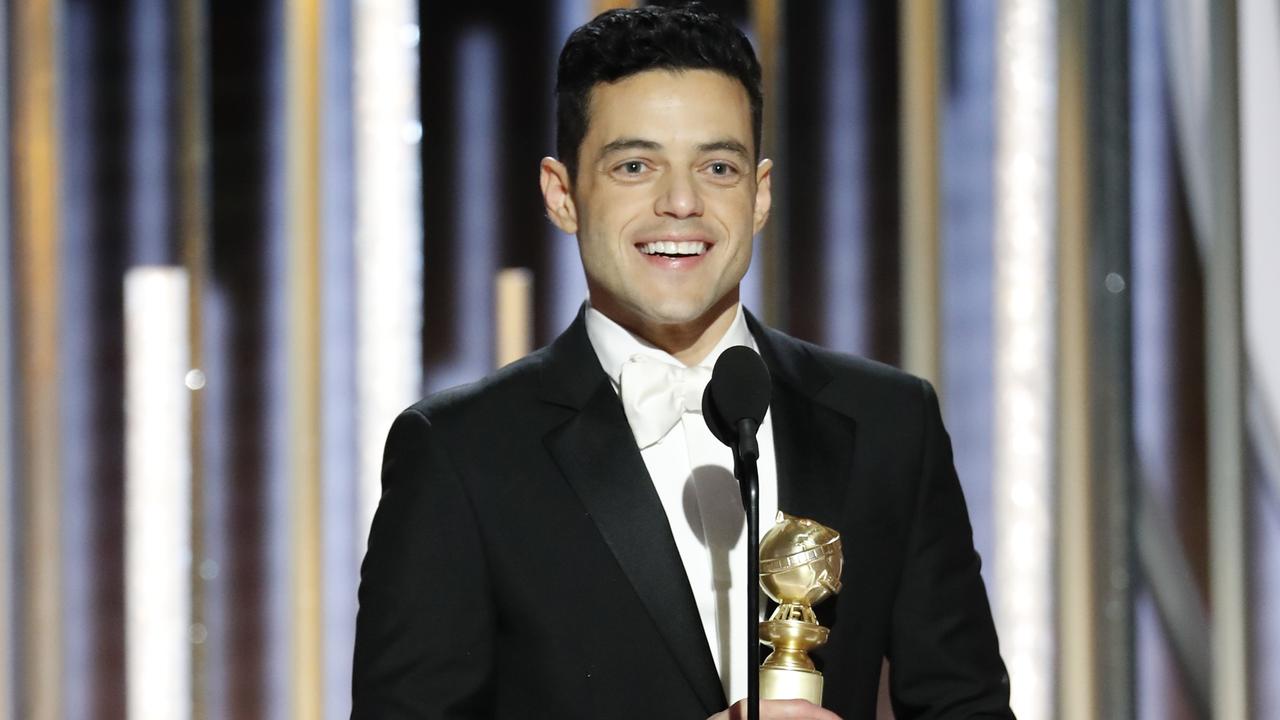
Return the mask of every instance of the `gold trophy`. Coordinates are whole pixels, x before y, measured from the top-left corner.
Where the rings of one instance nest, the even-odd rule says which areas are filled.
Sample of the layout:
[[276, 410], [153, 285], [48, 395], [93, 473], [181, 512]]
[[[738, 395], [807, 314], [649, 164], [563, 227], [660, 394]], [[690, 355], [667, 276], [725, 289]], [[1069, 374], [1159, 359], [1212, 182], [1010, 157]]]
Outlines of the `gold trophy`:
[[821, 706], [823, 679], [807, 652], [826, 643], [830, 630], [819, 625], [811, 607], [841, 589], [840, 578], [843, 560], [840, 537], [837, 532], [816, 522], [779, 512], [775, 524], [760, 542], [760, 584], [766, 594], [778, 604], [770, 619], [760, 624], [760, 640], [774, 649], [761, 666], [759, 679], [760, 697], [764, 699], [804, 699]]

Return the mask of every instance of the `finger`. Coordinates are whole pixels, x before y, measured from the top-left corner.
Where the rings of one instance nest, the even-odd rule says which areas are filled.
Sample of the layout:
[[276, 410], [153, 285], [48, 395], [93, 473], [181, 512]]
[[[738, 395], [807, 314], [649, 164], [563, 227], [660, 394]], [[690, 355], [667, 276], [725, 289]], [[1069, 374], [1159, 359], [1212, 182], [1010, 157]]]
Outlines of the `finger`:
[[[794, 700], [761, 700], [760, 720], [842, 720], [837, 714], [804, 700], [792, 699]], [[728, 709], [707, 720], [748, 720], [748, 700], [744, 698], [734, 704]]]
[[792, 699], [794, 700], [762, 700], [760, 714], [761, 720], [841, 720], [836, 714], [819, 706], [804, 700]]

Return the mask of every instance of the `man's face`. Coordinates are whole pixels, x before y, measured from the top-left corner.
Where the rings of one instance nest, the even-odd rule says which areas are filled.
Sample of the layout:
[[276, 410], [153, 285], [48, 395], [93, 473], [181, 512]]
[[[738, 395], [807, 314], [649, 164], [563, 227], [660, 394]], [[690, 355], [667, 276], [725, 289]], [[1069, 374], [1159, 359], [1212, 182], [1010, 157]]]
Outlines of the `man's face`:
[[[721, 312], [737, 301], [738, 285], [750, 263], [753, 236], [765, 223], [770, 202], [769, 160], [755, 166], [749, 98], [739, 81], [710, 70], [655, 71], [639, 73], [612, 84], [597, 84], [590, 97], [588, 129], [580, 148], [578, 176], [570, 182], [559, 163], [544, 160], [542, 184], [550, 216], [564, 231], [577, 234], [593, 306], [622, 324], [637, 329], [659, 325], [687, 325]], [[571, 193], [556, 192], [557, 179], [570, 186]]]

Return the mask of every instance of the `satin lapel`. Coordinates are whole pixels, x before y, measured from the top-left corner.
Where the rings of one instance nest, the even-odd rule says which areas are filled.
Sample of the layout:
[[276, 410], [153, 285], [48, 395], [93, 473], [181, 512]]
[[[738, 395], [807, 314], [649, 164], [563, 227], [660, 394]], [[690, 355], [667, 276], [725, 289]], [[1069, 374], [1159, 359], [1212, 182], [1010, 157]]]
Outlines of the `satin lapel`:
[[852, 477], [855, 427], [851, 419], [805, 396], [781, 379], [775, 379], [773, 386], [772, 417], [778, 475], [779, 509], [792, 515], [811, 519], [845, 533], [845, 494]]
[[[546, 446], [590, 515], [649, 614], [709, 716], [725, 706], [724, 695], [687, 578], [664, 512], [616, 394], [591, 354], [594, 374], [574, 365], [581, 362], [577, 357], [549, 375], [547, 381], [565, 383], [572, 377], [579, 387], [594, 380], [596, 390], [560, 393], [561, 402], [572, 399], [584, 402], [575, 416], [546, 436]], [[562, 338], [564, 345], [552, 351], [566, 351], [586, 340], [584, 331], [579, 339], [571, 336], [581, 329], [581, 318]], [[585, 352], [592, 352], [587, 342]]]
[[845, 492], [852, 481], [856, 424], [854, 420], [823, 402], [823, 395], [832, 391], [830, 374], [799, 341], [764, 327], [748, 312], [747, 321], [772, 377], [771, 409], [778, 477], [779, 508], [789, 514], [812, 519], [842, 532], [846, 531]]

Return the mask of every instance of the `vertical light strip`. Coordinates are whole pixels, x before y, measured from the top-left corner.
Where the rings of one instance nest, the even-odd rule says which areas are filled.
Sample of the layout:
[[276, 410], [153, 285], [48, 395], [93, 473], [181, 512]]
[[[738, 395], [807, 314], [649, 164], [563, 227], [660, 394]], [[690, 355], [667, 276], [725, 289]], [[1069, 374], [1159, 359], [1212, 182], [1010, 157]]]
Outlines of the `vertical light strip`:
[[495, 367], [502, 367], [527, 355], [532, 349], [533, 309], [533, 274], [528, 268], [507, 268], [498, 272], [495, 281]]
[[[565, 234], [548, 221], [544, 227], [544, 242], [547, 248], [546, 268], [542, 276], [544, 287], [554, 291], [549, 299], [543, 295], [546, 306], [539, 307], [538, 314], [545, 319], [545, 326], [557, 334], [574, 319], [582, 303], [588, 294], [576, 239], [571, 235]], [[575, 28], [589, 20], [596, 0], [555, 0], [554, 8], [552, 44], [558, 49]], [[554, 98], [555, 77], [558, 64], [558, 54], [548, 53], [544, 72], [546, 96]], [[554, 107], [552, 102], [552, 116], [548, 121], [549, 133], [546, 146], [548, 154], [556, 155]]]
[[[67, 718], [89, 716], [94, 705], [94, 686], [105, 681], [117, 689], [115, 701], [122, 708], [124, 696], [123, 623], [102, 617], [93, 589], [110, 592], [109, 598], [123, 596], [123, 518], [117, 507], [97, 503], [105, 484], [94, 475], [114, 465], [118, 492], [123, 492], [123, 405], [119, 380], [109, 391], [102, 381], [101, 361], [112, 355], [123, 368], [122, 345], [106, 356], [94, 354], [103, 337], [121, 338], [121, 331], [102, 333], [103, 325], [121, 327], [123, 306], [120, 300], [103, 313], [101, 289], [111, 288], [118, 297], [122, 291], [123, 267], [108, 279], [96, 270], [108, 256], [104, 251], [110, 231], [95, 222], [96, 207], [93, 179], [107, 177], [120, 184], [137, 180], [107, 168], [128, 167], [127, 149], [133, 141], [123, 130], [111, 133], [119, 142], [103, 143], [104, 135], [76, 130], [93, 126], [91, 118], [98, 117], [90, 88], [111, 78], [122, 91], [133, 85], [134, 74], [103, 74], [86, 48], [98, 46], [101, 11], [84, 4], [62, 3], [59, 36], [59, 166], [59, 354], [60, 434], [75, 441], [62, 443], [59, 452], [61, 548], [61, 615], [62, 627], [61, 710]], [[121, 219], [126, 220], [134, 197], [126, 191], [118, 196]], [[114, 525], [115, 547], [103, 547], [98, 532]], [[107, 408], [108, 397], [115, 401], [112, 420], [97, 412]], [[102, 571], [113, 564], [117, 570], [109, 575]], [[101, 655], [115, 658], [109, 667]], [[101, 427], [104, 420], [111, 423], [111, 431]], [[114, 635], [101, 633], [105, 628], [115, 629]], [[115, 442], [104, 442], [111, 433]]]
[[[356, 206], [359, 181], [356, 154], [357, 131], [356, 34], [355, 20], [363, 3], [331, 2], [324, 3], [323, 123], [321, 232], [323, 377], [324, 399], [322, 455], [323, 549], [323, 597], [325, 717], [349, 717], [351, 707], [352, 647], [354, 642], [357, 599], [353, 589], [358, 585], [360, 564], [367, 528], [356, 527], [362, 505], [360, 451], [361, 438], [358, 357], [360, 349], [358, 314], [359, 299], [357, 279]], [[416, 45], [416, 25], [399, 40]]]
[[[1182, 703], [1170, 690], [1181, 685], [1193, 702], [1203, 697], [1203, 717], [1209, 717], [1211, 645], [1207, 610], [1198, 617], [1172, 615], [1170, 607], [1200, 605], [1201, 593], [1194, 574], [1186, 575], [1185, 595], [1161, 568], [1175, 558], [1190, 572], [1181, 538], [1168, 511], [1178, 506], [1180, 476], [1197, 475], [1201, 469], [1183, 468], [1175, 449], [1184, 441], [1176, 429], [1180, 414], [1187, 413], [1174, 390], [1180, 384], [1178, 354], [1185, 352], [1174, 330], [1184, 322], [1176, 301], [1176, 259], [1182, 248], [1179, 213], [1187, 200], [1168, 190], [1186, 168], [1174, 168], [1170, 151], [1176, 145], [1171, 134], [1161, 16], [1173, 8], [1160, 0], [1136, 0], [1129, 4], [1129, 135], [1131, 139], [1131, 256], [1127, 285], [1131, 288], [1133, 481], [1134, 539], [1133, 566], [1141, 575], [1142, 583], [1135, 583], [1132, 594], [1132, 706], [1140, 708], [1146, 717], [1171, 717]], [[1178, 637], [1198, 633], [1193, 654], [1180, 653]], [[1196, 682], [1195, 661], [1197, 655], [1204, 660], [1202, 682]], [[1099, 669], [1109, 687], [1109, 663]], [[1105, 493], [1099, 490], [1099, 502], [1105, 502]], [[1108, 628], [1099, 625], [1100, 638]]]
[[1210, 108], [1212, 223], [1205, 278], [1207, 410], [1209, 477], [1210, 565], [1213, 659], [1213, 708], [1222, 718], [1250, 717], [1249, 579], [1248, 540], [1250, 532], [1245, 462], [1244, 351], [1240, 209], [1238, 22], [1236, 0], [1221, 0], [1209, 6]]
[[866, 49], [866, 2], [828, 2], [825, 14], [827, 23], [817, 40], [823, 43], [826, 63], [823, 128], [826, 151], [825, 157], [821, 254], [824, 266], [824, 345], [843, 352], [868, 352], [870, 343], [869, 318], [869, 261], [866, 213], [866, 126], [868, 122], [866, 76], [863, 68]]
[[[1280, 85], [1280, 4], [1266, 0], [1242, 0], [1240, 4], [1241, 220], [1245, 340], [1249, 352], [1248, 411], [1250, 443], [1257, 461], [1254, 492], [1252, 548], [1252, 634], [1255, 644], [1252, 711], [1259, 717], [1280, 717], [1280, 613], [1274, 612], [1273, 599], [1280, 596], [1280, 445], [1280, 324], [1275, 323], [1274, 308], [1280, 307], [1280, 287], [1274, 280], [1280, 265], [1280, 204], [1274, 202], [1276, 187], [1280, 186], [1280, 139], [1273, 130], [1280, 125], [1280, 97], [1273, 89]], [[1270, 503], [1256, 501], [1265, 497]]]
[[126, 434], [125, 567], [127, 708], [130, 719], [191, 717], [191, 476], [190, 391], [185, 380], [190, 369], [187, 275], [185, 269], [172, 267], [139, 267], [125, 273]]
[[994, 410], [992, 351], [994, 346], [993, 253], [995, 126], [993, 115], [996, 74], [995, 59], [996, 3], [965, 1], [948, 5], [946, 38], [948, 66], [945, 72], [942, 173], [944, 192], [942, 203], [942, 317], [944, 357], [943, 369], [947, 400], [943, 408], [955, 451], [955, 461], [969, 509], [975, 547], [985, 560], [982, 573], [989, 589], [999, 583], [995, 562], [995, 518], [993, 478]]
[[206, 374], [203, 349], [203, 303], [207, 257], [210, 182], [208, 151], [208, 110], [207, 45], [205, 5], [198, 0], [183, 0], [177, 9], [178, 69], [181, 91], [179, 101], [179, 221], [182, 260], [188, 281], [187, 307], [189, 371], [186, 386], [191, 393], [189, 420], [191, 489], [189, 506], [191, 557], [191, 621], [193, 638], [191, 668], [191, 703], [195, 720], [206, 718], [207, 624], [204, 599], [206, 549], [205, 544], [203, 423]]
[[287, 363], [289, 399], [290, 557], [290, 716], [304, 720], [318, 720], [323, 714], [322, 522], [320, 440], [322, 434], [321, 371], [320, 233], [319, 228], [320, 200], [321, 36], [322, 0], [288, 0], [286, 13], [288, 158], [287, 162], [288, 212], [287, 254], [288, 300], [288, 334]]
[[419, 117], [419, 29], [416, 3], [411, 0], [367, 0], [353, 6], [355, 31], [354, 68], [356, 183], [357, 356], [360, 483], [356, 534], [358, 559], [362, 555], [368, 531], [380, 494], [381, 455], [388, 428], [397, 413], [416, 399], [422, 391], [422, 357], [423, 239], [421, 163], [419, 149], [423, 129]]
[[997, 515], [996, 610], [1002, 648], [1010, 674], [1014, 712], [1026, 720], [1052, 717], [1054, 691], [1053, 556], [1053, 372], [1055, 197], [1056, 4], [1050, 0], [1003, 0], [998, 13], [997, 26], [995, 281], [995, 479]]
[[[1272, 201], [1274, 189], [1280, 186], [1280, 138], [1273, 130], [1280, 125], [1280, 95], [1273, 91], [1280, 83], [1280, 4], [1266, 0], [1242, 0], [1239, 7], [1240, 23], [1241, 231], [1245, 266], [1244, 279], [1245, 332], [1249, 361], [1249, 436], [1261, 461], [1263, 479], [1269, 479], [1274, 496], [1280, 499], [1280, 328], [1270, 310], [1280, 306], [1280, 287], [1272, 281], [1280, 265], [1280, 204]], [[1280, 589], [1257, 591], [1280, 597]], [[1275, 682], [1274, 697], [1280, 700], [1280, 682]], [[1280, 661], [1268, 663], [1280, 671]], [[1280, 660], [1279, 650], [1271, 659]]]
[[941, 309], [939, 215], [941, 202], [940, 163], [941, 154], [940, 103], [942, 59], [941, 44], [942, 7], [939, 0], [914, 0], [900, 4], [900, 27], [899, 58], [902, 88], [901, 197], [902, 247], [901, 252], [903, 345], [902, 356], [905, 369], [929, 380], [941, 391]]
[[127, 34], [122, 44], [128, 52], [127, 99], [129, 110], [126, 129], [122, 133], [127, 140], [126, 171], [128, 199], [124, 219], [128, 228], [129, 263], [136, 265], [167, 265], [173, 263], [172, 220], [175, 199], [170, 152], [174, 138], [171, 109], [175, 104], [174, 90], [179, 88], [170, 61], [177, 38], [169, 34], [169, 28], [176, 17], [170, 12], [168, 0], [130, 0], [127, 14]]
[[501, 138], [499, 121], [503, 114], [502, 98], [492, 90], [502, 86], [501, 49], [498, 36], [492, 27], [472, 26], [460, 30], [454, 52], [455, 66], [451, 68], [457, 92], [455, 151], [452, 158], [458, 198], [456, 220], [459, 233], [468, 239], [458, 247], [453, 259], [454, 287], [458, 310], [454, 323], [458, 340], [447, 360], [430, 368], [426, 379], [427, 389], [432, 392], [478, 379], [491, 371], [494, 358], [492, 325], [493, 317], [493, 278], [498, 268], [498, 258], [501, 239], [498, 219], [492, 209], [499, 204], [490, 168], [495, 167], [502, 156], [497, 138]]
[[[543, 234], [547, 257], [542, 279], [550, 295], [545, 292], [538, 314], [545, 319], [545, 327], [558, 334], [576, 315], [588, 293], [575, 238], [562, 232], [548, 221], [544, 223]], [[555, 0], [551, 5], [551, 31], [550, 42], [558, 49], [573, 30], [589, 19], [596, 0]], [[548, 53], [542, 74], [544, 80], [543, 91], [554, 100], [549, 106], [548, 131], [544, 154], [557, 156], [554, 91], [558, 54]]]
[[11, 165], [9, 150], [9, 31], [7, 3], [0, 3], [0, 78], [5, 79], [0, 84], [0, 260], [0, 381], [0, 717], [17, 717], [13, 686], [13, 672], [16, 665], [16, 643], [13, 634], [13, 594], [17, 586], [12, 562], [17, 515], [13, 510], [14, 486], [17, 477], [15, 455], [11, 434], [13, 429], [11, 411], [16, 406], [11, 371], [11, 354], [15, 343], [10, 322], [10, 315], [15, 295], [11, 272], [13, 256], [10, 243], [10, 200], [9, 172]]
[[1089, 412], [1091, 394], [1088, 212], [1086, 135], [1084, 15], [1081, 0], [1065, 0], [1060, 6], [1059, 166], [1058, 170], [1059, 198], [1058, 210], [1059, 252], [1058, 284], [1059, 314], [1058, 344], [1060, 361], [1058, 384], [1059, 409], [1058, 500], [1059, 544], [1056, 558], [1059, 568], [1057, 616], [1060, 624], [1058, 715], [1063, 720], [1091, 720], [1099, 716], [1096, 683], [1096, 648], [1095, 561], [1094, 557], [1092, 445]]
[[31, 0], [13, 4], [13, 88], [14, 131], [12, 144], [15, 168], [13, 194], [17, 283], [21, 297], [17, 322], [21, 419], [23, 552], [19, 575], [22, 588], [22, 646], [23, 702], [17, 715], [36, 720], [52, 720], [62, 716], [61, 510], [58, 337], [59, 333], [58, 272], [60, 231], [57, 212], [59, 179], [57, 42], [59, 22], [59, 5], [51, 0]]
[[[764, 100], [761, 157], [771, 157], [776, 165], [785, 162], [779, 140], [782, 135], [782, 109], [785, 105], [780, 81], [784, 26], [779, 0], [751, 0], [750, 7], [751, 22], [762, 71], [762, 81]], [[760, 309], [767, 324], [778, 328], [788, 313], [786, 244], [779, 234], [780, 223], [775, 219], [766, 225], [759, 237], [757, 248], [759, 258], [752, 264], [760, 270], [763, 305]], [[771, 217], [777, 218], [785, 217], [786, 188], [781, 183], [773, 183]]]
[[[582, 303], [588, 296], [576, 240], [573, 236], [564, 233], [548, 221], [544, 223], [543, 234], [547, 257], [543, 278], [546, 287], [552, 291], [549, 299], [544, 293], [545, 305], [539, 308], [539, 314], [545, 318], [547, 328], [557, 334], [574, 319]], [[553, 7], [553, 34], [550, 40], [558, 49], [575, 28], [588, 20], [595, 0], [556, 0]], [[554, 99], [555, 76], [558, 65], [558, 54], [549, 53], [542, 74], [545, 79], [544, 92]], [[549, 131], [545, 145], [547, 155], [557, 156], [556, 139], [555, 100], [550, 104]]]

